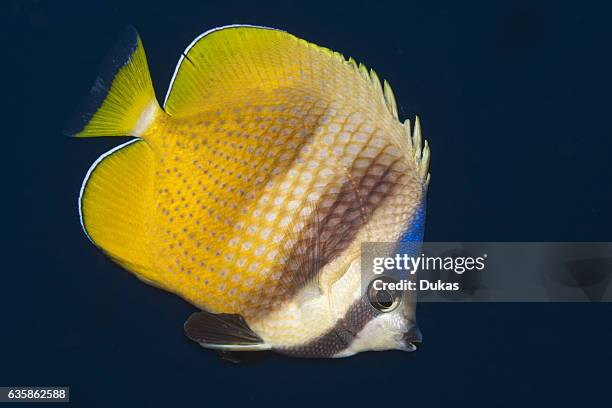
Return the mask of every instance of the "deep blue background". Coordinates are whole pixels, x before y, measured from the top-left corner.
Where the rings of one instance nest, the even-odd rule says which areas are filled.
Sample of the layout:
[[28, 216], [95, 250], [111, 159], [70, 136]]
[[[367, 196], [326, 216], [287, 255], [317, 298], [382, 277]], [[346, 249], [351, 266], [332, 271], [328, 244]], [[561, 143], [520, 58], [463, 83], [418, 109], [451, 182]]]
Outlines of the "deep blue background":
[[[1, 8], [18, 37], [13, 46], [5, 49], [24, 79], [22, 92], [3, 96], [18, 108], [16, 128], [3, 129], [4, 163], [10, 170], [5, 188], [15, 191], [17, 212], [3, 212], [9, 244], [1, 277], [0, 385], [70, 385], [73, 405], [92, 407], [133, 406], [220, 406], [262, 405], [316, 406], [341, 403], [350, 406], [498, 406], [502, 405], [609, 406], [609, 367], [612, 362], [612, 304], [422, 304], [417, 314], [426, 339], [417, 353], [366, 353], [346, 360], [308, 361], [276, 357], [241, 365], [231, 364], [184, 338], [182, 322], [195, 309], [177, 297], [145, 285], [109, 261], [88, 242], [79, 226], [75, 199], [87, 168], [100, 154], [122, 142], [122, 138], [75, 140], [61, 135], [63, 123], [85, 95], [97, 73], [99, 63], [125, 25], [134, 24], [143, 38], [158, 97], [162, 100], [179, 55], [196, 35], [213, 27], [233, 23], [248, 23], [283, 28], [302, 38], [339, 51], [371, 66], [392, 84], [404, 118], [419, 113], [432, 153], [426, 239], [433, 241], [533, 241], [612, 240], [611, 91], [610, 8], [584, 2], [455, 2], [403, 1], [396, 4], [375, 2], [294, 1], [156, 2], [107, 2], [11, 1]], [[3, 81], [14, 86], [17, 79], [5, 73]]]

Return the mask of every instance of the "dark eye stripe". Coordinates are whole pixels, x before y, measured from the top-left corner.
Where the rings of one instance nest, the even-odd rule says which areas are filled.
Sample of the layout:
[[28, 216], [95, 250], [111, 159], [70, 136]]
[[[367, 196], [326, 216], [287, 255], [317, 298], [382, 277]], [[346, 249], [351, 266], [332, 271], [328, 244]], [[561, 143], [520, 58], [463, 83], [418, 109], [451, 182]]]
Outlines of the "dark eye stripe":
[[281, 353], [295, 357], [310, 358], [327, 358], [332, 357], [349, 347], [357, 333], [359, 333], [368, 322], [379, 314], [362, 299], [359, 299], [350, 307], [345, 316], [331, 329], [323, 335], [312, 341], [301, 346], [279, 349], [275, 350]]

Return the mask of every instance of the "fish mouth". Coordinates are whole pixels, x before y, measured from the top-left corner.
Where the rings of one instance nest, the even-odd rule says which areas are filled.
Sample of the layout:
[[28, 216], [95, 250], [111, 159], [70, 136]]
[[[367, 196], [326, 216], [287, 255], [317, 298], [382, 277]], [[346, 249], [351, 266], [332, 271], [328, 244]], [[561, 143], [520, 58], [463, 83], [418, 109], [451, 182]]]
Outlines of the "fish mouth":
[[417, 350], [417, 346], [419, 346], [422, 342], [422, 335], [421, 331], [416, 323], [412, 323], [411, 327], [403, 334], [402, 339], [407, 351], [413, 351]]

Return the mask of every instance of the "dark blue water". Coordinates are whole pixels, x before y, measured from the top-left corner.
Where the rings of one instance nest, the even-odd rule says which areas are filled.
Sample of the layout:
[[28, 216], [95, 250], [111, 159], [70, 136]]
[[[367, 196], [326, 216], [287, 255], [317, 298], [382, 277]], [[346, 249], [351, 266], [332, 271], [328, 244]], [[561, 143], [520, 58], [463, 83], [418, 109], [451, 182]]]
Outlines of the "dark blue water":
[[[612, 362], [612, 304], [422, 304], [417, 312], [426, 339], [417, 353], [369, 353], [342, 360], [295, 360], [277, 357], [242, 365], [231, 364], [184, 338], [182, 323], [195, 309], [177, 297], [145, 285], [109, 261], [86, 240], [79, 225], [75, 199], [87, 168], [100, 154], [123, 141], [122, 137], [80, 140], [63, 137], [59, 130], [94, 80], [101, 59], [126, 24], [134, 24], [143, 38], [159, 99], [163, 97], [180, 53], [198, 33], [223, 24], [246, 23], [277, 27], [365, 62], [392, 84], [404, 118], [419, 114], [432, 151], [426, 239], [433, 241], [533, 241], [612, 240], [612, 121], [612, 76], [610, 8], [584, 2], [451, 2], [405, 1], [394, 3], [286, 1], [267, 4], [261, 1], [191, 2], [76, 2], [12, 0], [2, 9], [18, 39], [7, 51], [23, 77], [23, 92], [3, 96], [19, 108], [15, 128], [3, 128], [4, 160], [10, 170], [4, 199], [17, 207], [16, 213], [3, 213], [9, 244], [1, 274], [0, 385], [70, 385], [74, 406], [310, 406], [451, 406], [609, 406], [609, 367]], [[5, 72], [4, 81], [14, 84], [19, 80]]]

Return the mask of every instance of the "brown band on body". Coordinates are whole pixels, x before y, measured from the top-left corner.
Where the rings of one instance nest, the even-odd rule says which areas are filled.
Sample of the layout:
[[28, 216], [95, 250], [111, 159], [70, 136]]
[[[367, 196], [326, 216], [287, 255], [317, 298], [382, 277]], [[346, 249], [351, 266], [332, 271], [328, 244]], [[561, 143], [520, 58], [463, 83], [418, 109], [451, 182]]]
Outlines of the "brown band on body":
[[[274, 295], [274, 299], [282, 299], [277, 305], [294, 296], [297, 292], [316, 278], [323, 268], [346, 250], [361, 230], [367, 227], [376, 209], [385, 202], [386, 198], [402, 187], [399, 181], [406, 170], [406, 165], [402, 162], [402, 158], [390, 154], [383, 148], [375, 158], [356, 158], [351, 168], [347, 170], [348, 179], [343, 183], [339, 191], [334, 191], [328, 186], [316, 204], [311, 204], [313, 208], [310, 219], [300, 230], [296, 231], [292, 246], [285, 252], [287, 260], [284, 265], [279, 265], [282, 274], [278, 282], [268, 282], [277, 285]], [[253, 304], [253, 317], [260, 318], [272, 311], [273, 307]], [[363, 165], [365, 160], [369, 161], [368, 166]]]

